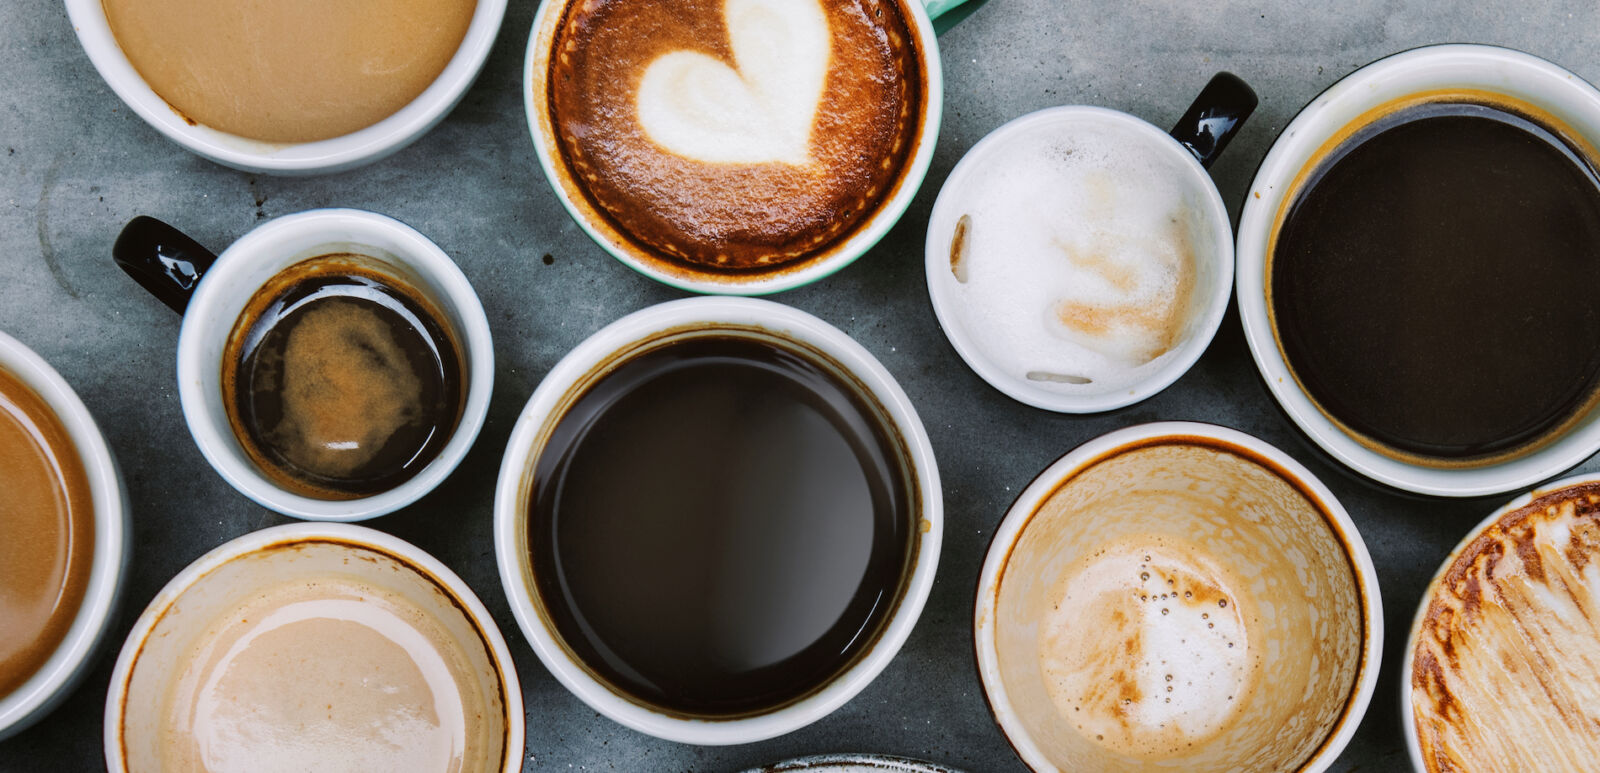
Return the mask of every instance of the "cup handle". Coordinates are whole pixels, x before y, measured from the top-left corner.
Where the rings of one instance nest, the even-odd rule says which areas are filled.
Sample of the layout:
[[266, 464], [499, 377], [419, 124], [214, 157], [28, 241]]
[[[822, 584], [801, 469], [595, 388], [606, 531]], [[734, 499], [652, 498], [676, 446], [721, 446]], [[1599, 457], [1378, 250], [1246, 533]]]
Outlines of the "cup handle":
[[174, 311], [183, 314], [195, 287], [204, 273], [215, 262], [216, 256], [191, 238], [166, 223], [151, 217], [141, 215], [130, 220], [122, 230], [112, 248], [113, 259], [127, 274]]
[[933, 25], [936, 34], [942, 34], [969, 16], [988, 0], [922, 0]]
[[1219, 72], [1210, 80], [1169, 133], [1190, 151], [1204, 167], [1210, 167], [1258, 104], [1258, 98], [1254, 92], [1243, 80], [1229, 72]]

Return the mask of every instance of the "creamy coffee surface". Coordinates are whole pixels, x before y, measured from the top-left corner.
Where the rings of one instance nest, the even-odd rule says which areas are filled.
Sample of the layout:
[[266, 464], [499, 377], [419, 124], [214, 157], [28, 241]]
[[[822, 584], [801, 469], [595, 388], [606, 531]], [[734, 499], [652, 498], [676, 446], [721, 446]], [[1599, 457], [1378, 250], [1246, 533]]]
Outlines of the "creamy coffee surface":
[[592, 209], [632, 244], [659, 260], [731, 272], [769, 269], [805, 259], [846, 238], [894, 192], [920, 129], [924, 77], [908, 15], [895, 0], [688, 0], [674, 4], [597, 0], [578, 0], [567, 5], [555, 37], [545, 94], [566, 177]]
[[1532, 770], [1591, 770], [1600, 755], [1600, 600], [1600, 484], [1588, 483], [1544, 494], [1525, 507], [1505, 515], [1459, 553], [1432, 590], [1412, 658], [1410, 707], [1423, 761], [1429, 771]]
[[305, 142], [341, 136], [375, 124], [404, 107], [431, 85], [460, 47], [476, 7], [476, 0], [111, 0], [102, 0], [114, 37], [134, 67], [156, 93], [191, 121], [247, 138], [270, 142]]
[[0, 699], [32, 677], [54, 653], [78, 613], [91, 569], [94, 535], [92, 505], [86, 474], [63, 425], [42, 399], [13, 375], [0, 368]]
[[984, 156], [961, 185], [945, 186], [957, 217], [940, 237], [949, 240], [950, 270], [936, 290], [945, 294], [972, 342], [991, 363], [1016, 380], [1067, 393], [1099, 392], [1136, 383], [1188, 337], [1200, 266], [1211, 263], [1214, 238], [1192, 172], [1170, 154], [1121, 122], [1090, 115], [1037, 123], [1009, 136]]
[[482, 726], [493, 716], [476, 689], [469, 657], [438, 620], [398, 594], [352, 577], [332, 575], [267, 587], [218, 619], [178, 663], [178, 672], [165, 702], [160, 728], [163, 769], [173, 771], [461, 771], [479, 763]]

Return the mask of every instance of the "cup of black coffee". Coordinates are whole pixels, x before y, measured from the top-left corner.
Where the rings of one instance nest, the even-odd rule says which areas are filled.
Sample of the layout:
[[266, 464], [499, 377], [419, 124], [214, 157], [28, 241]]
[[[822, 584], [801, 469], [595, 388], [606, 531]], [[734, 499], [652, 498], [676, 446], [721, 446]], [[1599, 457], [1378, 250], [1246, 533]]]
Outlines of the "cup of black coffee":
[[354, 210], [316, 210], [275, 219], [252, 231], [216, 257], [168, 225], [144, 216], [130, 222], [114, 246], [114, 258], [129, 274], [184, 317], [178, 347], [179, 392], [188, 426], [205, 457], [234, 487], [262, 505], [301, 519], [351, 521], [388, 513], [418, 499], [445, 478], [462, 459], [483, 424], [492, 385], [493, 355], [487, 320], [475, 292], [456, 264], [426, 237], [390, 217]]
[[1600, 447], [1600, 302], [1584, 289], [1600, 284], [1600, 164], [1600, 90], [1554, 64], [1524, 53], [1488, 46], [1447, 44], [1399, 53], [1356, 71], [1313, 100], [1284, 131], [1261, 166], [1241, 214], [1237, 254], [1239, 307], [1247, 338], [1269, 389], [1293, 421], [1329, 454], [1367, 477], [1400, 489], [1440, 496], [1480, 496], [1521, 488], [1578, 464]]
[[748, 743], [788, 732], [823, 717], [858, 693], [884, 668], [908, 636], [932, 586], [942, 534], [942, 494], [929, 440], [909, 400], [881, 364], [847, 335], [809, 314], [769, 302], [729, 298], [699, 298], [666, 303], [629, 315], [596, 333], [557, 364], [531, 397], [511, 435], [496, 491], [495, 540], [501, 579], [519, 624], [536, 653], [562, 684], [596, 710], [629, 727], [670, 740], [700, 744]]

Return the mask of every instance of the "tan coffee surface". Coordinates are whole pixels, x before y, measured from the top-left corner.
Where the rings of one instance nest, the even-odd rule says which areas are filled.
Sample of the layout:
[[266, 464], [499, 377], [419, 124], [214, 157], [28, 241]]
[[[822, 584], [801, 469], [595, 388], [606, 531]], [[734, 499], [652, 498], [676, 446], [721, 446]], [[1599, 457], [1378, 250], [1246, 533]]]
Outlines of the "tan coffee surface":
[[1410, 707], [1424, 763], [1429, 771], [1542, 770], [1593, 770], [1600, 756], [1600, 561], [1600, 484], [1586, 484], [1542, 495], [1527, 506], [1503, 516], [1458, 554], [1432, 592], [1414, 652]]
[[253, 139], [271, 142], [306, 142], [345, 135], [381, 121], [411, 102], [437, 78], [459, 47], [475, 10], [476, 0], [102, 0], [110, 26], [122, 50], [153, 90], [186, 117], [206, 126]]
[[93, 512], [86, 474], [63, 426], [43, 400], [4, 369], [0, 369], [0, 698], [10, 693], [35, 673], [54, 652], [73, 622], [82, 600], [93, 557]]

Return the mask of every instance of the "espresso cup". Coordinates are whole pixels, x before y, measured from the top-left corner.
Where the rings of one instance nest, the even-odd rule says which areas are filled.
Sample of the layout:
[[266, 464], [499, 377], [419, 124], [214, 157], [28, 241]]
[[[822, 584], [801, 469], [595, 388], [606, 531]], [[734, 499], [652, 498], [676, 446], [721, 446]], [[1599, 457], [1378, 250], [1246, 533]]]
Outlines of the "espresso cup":
[[1508, 769], [1535, 770], [1582, 770], [1594, 765], [1600, 746], [1592, 729], [1593, 695], [1600, 685], [1591, 655], [1600, 643], [1590, 615], [1595, 592], [1591, 564], [1600, 554], [1595, 520], [1600, 513], [1600, 475], [1590, 474], [1559, 481], [1522, 495], [1490, 514], [1464, 537], [1441, 564], [1418, 605], [1407, 642], [1400, 674], [1401, 710], [1411, 766], [1419, 772]]
[[[1421, 346], [1411, 358], [1391, 362], [1390, 348], [1368, 346], [1417, 330], [1415, 308], [1368, 308], [1360, 331], [1336, 336], [1334, 326], [1305, 316], [1303, 340], [1286, 338], [1283, 319], [1274, 302], [1277, 253], [1295, 202], [1325, 183], [1323, 170], [1355, 153], [1356, 141], [1394, 123], [1396, 115], [1417, 105], [1458, 103], [1488, 106], [1525, 124], [1566, 155], [1574, 179], [1596, 163], [1592, 148], [1600, 142], [1600, 91], [1565, 69], [1523, 52], [1482, 45], [1440, 45], [1400, 52], [1354, 71], [1311, 101], [1287, 126], [1264, 159], [1244, 202], [1238, 232], [1237, 296], [1245, 337], [1268, 390], [1296, 426], [1327, 454], [1359, 474], [1390, 487], [1433, 496], [1468, 497], [1508, 492], [1560, 474], [1600, 450], [1600, 414], [1590, 393], [1572, 390], [1568, 406], [1549, 409], [1546, 426], [1522, 441], [1512, 434], [1502, 447], [1448, 456], [1398, 446], [1356, 421], [1356, 411], [1384, 410], [1406, 417], [1430, 417], [1435, 435], [1487, 421], [1491, 410], [1450, 408], [1441, 398], [1399, 400], [1401, 390], [1385, 388], [1359, 404], [1344, 396], [1373, 374], [1402, 370], [1415, 361], [1413, 377], [1424, 395], [1437, 395], [1441, 384], [1476, 384], [1478, 402], [1489, 408], [1528, 411], [1537, 403], [1514, 396], [1546, 372], [1519, 372], [1514, 358], [1553, 350], [1554, 330], [1530, 309], [1526, 284], [1535, 273], [1520, 257], [1489, 273], [1470, 267], [1454, 245], [1436, 255], [1437, 272], [1406, 263], [1404, 280], [1385, 280], [1392, 287], [1432, 289], [1435, 297], [1456, 303], [1457, 317], [1474, 330]], [[1509, 346], [1515, 357], [1446, 376], [1436, 364], [1463, 361], [1477, 351], [1451, 352], [1450, 347], [1499, 352], [1498, 339], [1514, 335], [1531, 343]], [[1345, 271], [1348, 263], [1319, 258], [1315, 263], [1331, 274], [1305, 286], [1325, 289], [1346, 281], [1380, 285], [1370, 267]], [[1387, 296], [1361, 289], [1308, 300], [1294, 309], [1355, 309]], [[1411, 193], [1406, 205], [1440, 199], [1440, 191], [1462, 188], [1414, 178], [1390, 188]], [[1575, 335], [1559, 365], [1575, 367], [1598, 357], [1591, 335]], [[1310, 379], [1305, 368], [1339, 356], [1349, 380]], [[1493, 313], [1495, 319], [1512, 318], [1519, 328], [1480, 332], [1476, 327]], [[1456, 280], [1469, 274], [1483, 278], [1469, 296]], [[1560, 307], [1556, 313], [1582, 320], [1586, 313]], [[1385, 256], [1381, 242], [1363, 253]], [[1425, 142], [1437, 148], [1454, 134]], [[1561, 282], [1541, 281], [1538, 293]], [[1579, 232], [1563, 222], [1564, 236]], [[1544, 217], [1565, 219], [1552, 208]], [[1433, 222], [1438, 218], [1418, 216], [1414, 222]], [[1438, 168], [1460, 168], [1446, 159]], [[1559, 190], [1537, 184], [1533, 190]]]
[[668, 740], [705, 745], [748, 743], [787, 733], [826, 716], [866, 687], [906, 642], [934, 581], [943, 530], [942, 493], [930, 443], [910, 401], [879, 361], [842, 332], [807, 313], [751, 299], [696, 298], [660, 304], [626, 316], [596, 333], [557, 363], [533, 394], [512, 431], [495, 495], [495, 548], [501, 579], [517, 620], [533, 650], [561, 684], [596, 711], [630, 728]]
[[[359, 210], [325, 209], [284, 216], [258, 226], [216, 256], [171, 227], [145, 216], [129, 222], [113, 249], [115, 260], [138, 282], [183, 316], [177, 349], [179, 393], [188, 429], [208, 462], [239, 492], [271, 510], [307, 520], [354, 521], [393, 512], [431, 491], [462, 461], [482, 426], [493, 386], [493, 349], [486, 315], [470, 283], [451, 258], [421, 233], [391, 218]], [[298, 409], [282, 408], [281, 432], [292, 417], [306, 425], [328, 427], [357, 422], [387, 423], [387, 437], [362, 427], [340, 429], [341, 435], [302, 430], [293, 442], [300, 448], [286, 456], [269, 454], [268, 445], [243, 418], [244, 353], [265, 350], [273, 313], [294, 307], [276, 300], [297, 292], [300, 307], [309, 295], [294, 284], [322, 270], [322, 262], [339, 272], [374, 278], [409, 299], [394, 318], [399, 331], [442, 330], [426, 344], [447, 340], [457, 368], [444, 367], [435, 380], [419, 381], [418, 402], [432, 385], [458, 397], [452, 421], [417, 430], [401, 422], [397, 406], [373, 402], [393, 388], [391, 370], [354, 368], [369, 361], [334, 347], [318, 355], [314, 336], [306, 335], [306, 374], [338, 376], [337, 394], [362, 403], [329, 407], [311, 380], [299, 387]], [[402, 431], [425, 442], [396, 476], [333, 490], [299, 466], [309, 455], [365, 450], [375, 461], [384, 441], [397, 439]], [[280, 369], [281, 406], [289, 406], [291, 385], [283, 383]], [[427, 371], [394, 373], [396, 377], [421, 379]], [[290, 337], [283, 350], [299, 345]], [[415, 363], [408, 351], [401, 360]]]
[[514, 663], [489, 611], [455, 573], [419, 548], [381, 532], [349, 524], [289, 524], [249, 533], [214, 549], [185, 568], [158, 593], [133, 626], [113, 671], [105, 707], [104, 748], [109, 771], [254, 768], [267, 758], [282, 769], [522, 770], [525, 713]]
[[1384, 624], [1376, 576], [1363, 541], [1342, 506], [1311, 473], [1283, 452], [1245, 433], [1205, 424], [1173, 422], [1135, 426], [1092, 439], [1052, 464], [1022, 492], [997, 529], [979, 578], [974, 625], [979, 674], [994, 718], [1022, 760], [1037, 771], [1246, 770], [1322, 771], [1330, 766], [1356, 730], [1377, 682]]
[[286, 143], [263, 142], [219, 130], [191, 120], [155, 92], [132, 63], [115, 38], [102, 0], [67, 0], [66, 9], [83, 48], [99, 74], [123, 102], [153, 128], [191, 152], [225, 166], [249, 172], [286, 175], [308, 175], [346, 170], [376, 161], [402, 149], [435, 126], [458, 103], [483, 66], [497, 34], [506, 9], [506, 0], [478, 0], [462, 41], [452, 57], [430, 85], [404, 107], [371, 125], [331, 139]]
[[[936, 33], [982, 4], [968, 0], [874, 0], [850, 22], [845, 7], [814, 3], [749, 0], [674, 8], [561, 0], [542, 4], [534, 20], [523, 73], [527, 121], [541, 167], [562, 206], [594, 241], [624, 264], [658, 281], [692, 292], [761, 295], [798, 287], [833, 273], [859, 258], [885, 235], [910, 204], [930, 164], [941, 120], [942, 80]], [[719, 38], [727, 30], [727, 53], [707, 41]], [[628, 36], [658, 33], [669, 39], [638, 41]]]
[[[76, 541], [86, 537], [89, 545], [87, 560], [66, 560], [61, 592], [53, 596], [52, 611], [69, 602], [66, 586], [75, 586], [82, 592], [75, 611], [65, 620], [47, 620], [60, 639], [50, 649], [36, 653], [43, 661], [24, 665], [32, 672], [11, 690], [0, 694], [0, 739], [8, 738], [36, 722], [60, 704], [94, 665], [94, 658], [117, 604], [127, 567], [129, 521], [127, 493], [106, 440], [85, 405], [64, 379], [38, 355], [7, 334], [0, 333], [0, 380], [10, 381], [30, 395], [0, 395], [8, 408], [34, 397], [62, 429], [61, 448], [51, 448], [52, 453], [75, 456], [82, 466], [81, 502], [90, 512], [82, 522], [90, 528], [91, 534], [47, 535], [18, 533], [13, 524], [0, 525], [13, 545], [46, 554], [58, 546], [30, 542], [30, 537], [44, 540], [62, 536], [69, 552]], [[0, 576], [29, 581], [50, 567], [12, 565], [0, 571]], [[11, 609], [22, 610], [32, 599], [11, 588], [5, 589]], [[21, 630], [22, 622], [9, 618], [5, 623], [7, 640], [35, 632]], [[9, 488], [20, 481], [8, 478], [5, 498], [14, 507], [22, 492]], [[60, 631], [60, 622], [71, 623]]]
[[1120, 408], [1155, 395], [1185, 373], [1208, 347], [1228, 306], [1233, 274], [1233, 241], [1229, 215], [1207, 170], [1256, 106], [1256, 96], [1240, 78], [1222, 72], [1213, 78], [1169, 133], [1137, 117], [1105, 108], [1078, 106], [1047, 108], [1007, 122], [971, 147], [946, 180], [930, 216], [924, 253], [929, 297], [944, 333], [968, 366], [993, 387], [1027, 405], [1060, 412], [1087, 413]]

